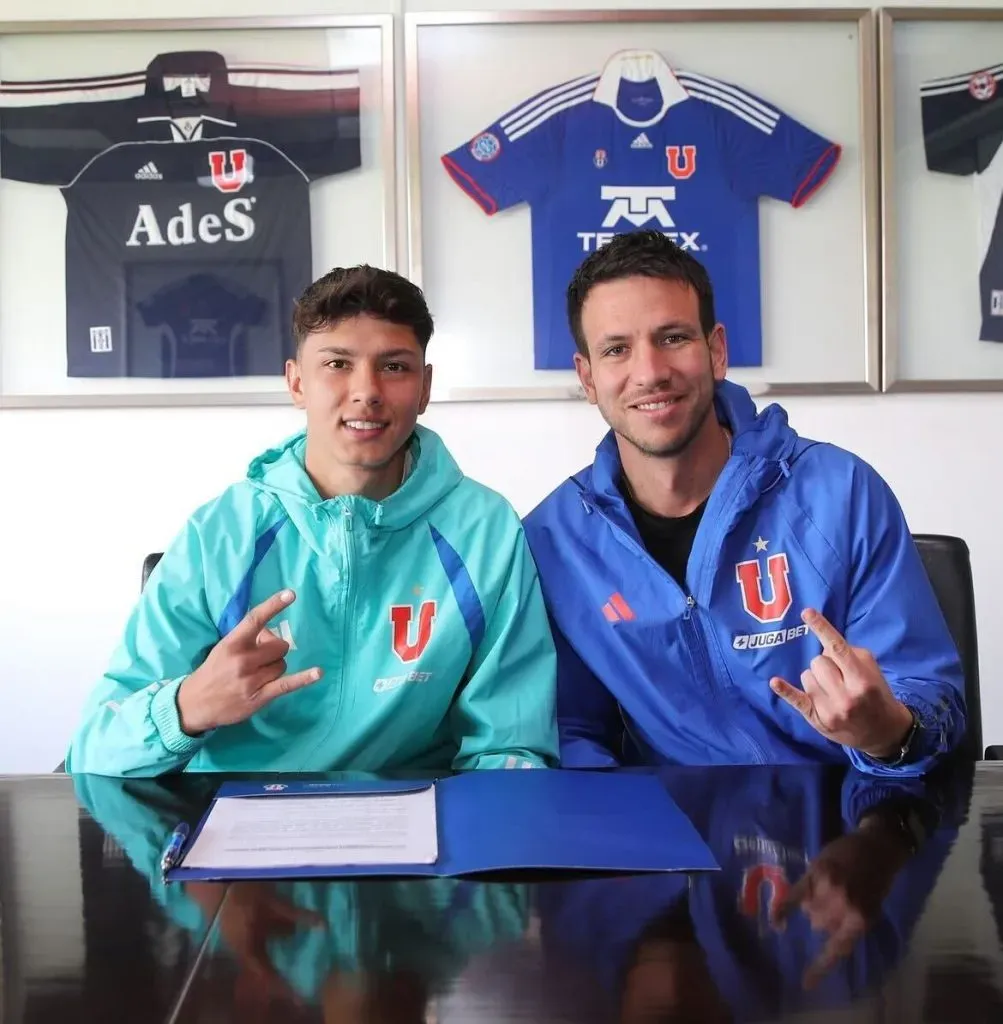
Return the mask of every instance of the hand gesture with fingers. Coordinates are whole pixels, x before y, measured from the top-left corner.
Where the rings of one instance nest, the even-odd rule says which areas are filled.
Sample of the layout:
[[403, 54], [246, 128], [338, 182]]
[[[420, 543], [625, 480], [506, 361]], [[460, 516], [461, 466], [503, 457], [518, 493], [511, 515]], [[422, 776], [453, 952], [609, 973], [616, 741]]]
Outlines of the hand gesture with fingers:
[[820, 733], [836, 743], [856, 749], [872, 757], [884, 758], [896, 754], [913, 724], [912, 712], [894, 696], [873, 655], [865, 649], [851, 646], [820, 612], [808, 608], [801, 617], [822, 645], [822, 652], [801, 675], [802, 691], [777, 676], [770, 680], [771, 689], [796, 710]]
[[806, 989], [812, 988], [841, 960], [851, 955], [856, 944], [878, 919], [885, 899], [898, 873], [911, 856], [911, 850], [902, 843], [896, 831], [883, 826], [877, 815], [857, 831], [843, 835], [828, 843], [808, 866], [806, 872], [774, 907], [771, 915], [774, 925], [780, 924], [799, 908], [808, 919], [813, 931], [826, 933], [827, 938], [820, 952], [803, 974], [803, 984]]
[[842, 861], [848, 859], [849, 850], [838, 844], [855, 844], [856, 836], [845, 836], [837, 840], [834, 849], [824, 851], [776, 907], [772, 915], [774, 925], [784, 921], [798, 906], [808, 919], [813, 931], [823, 932], [828, 936], [818, 956], [809, 965], [801, 978], [805, 989], [812, 989], [838, 962], [851, 954], [855, 945], [868, 929], [869, 919], [863, 908], [858, 905], [852, 896]]
[[218, 927], [223, 939], [235, 955], [240, 971], [235, 983], [234, 1001], [238, 1014], [237, 1018], [246, 1024], [256, 1021], [274, 1020], [282, 1013], [288, 1014], [292, 1006], [302, 1006], [302, 1001], [294, 989], [273, 964], [269, 946], [277, 940], [288, 939], [301, 930], [326, 927], [326, 919], [317, 911], [299, 906], [283, 896], [267, 882], [236, 882], [230, 889], [219, 914]]
[[274, 699], [315, 682], [322, 674], [318, 667], [287, 675], [285, 660], [290, 645], [267, 630], [266, 623], [295, 599], [293, 592], [286, 590], [276, 594], [249, 611], [237, 626], [213, 648], [202, 665], [184, 681], [178, 691], [177, 702], [182, 728], [188, 735], [197, 735], [218, 727], [244, 721]]

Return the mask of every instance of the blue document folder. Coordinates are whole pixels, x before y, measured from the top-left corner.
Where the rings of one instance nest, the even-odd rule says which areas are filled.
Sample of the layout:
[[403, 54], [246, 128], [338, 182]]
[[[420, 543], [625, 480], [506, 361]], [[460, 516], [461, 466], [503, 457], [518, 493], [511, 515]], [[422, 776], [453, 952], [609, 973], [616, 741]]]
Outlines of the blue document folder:
[[[512, 870], [561, 870], [613, 872], [653, 872], [719, 870], [712, 853], [656, 777], [639, 773], [536, 769], [520, 770], [484, 769], [431, 780], [400, 781], [366, 780], [282, 782], [281, 777], [264, 782], [227, 782], [221, 786], [205, 815], [186, 843], [177, 864], [165, 874], [168, 881], [361, 876], [453, 876]], [[288, 796], [336, 799], [340, 796], [413, 792], [435, 787], [439, 857], [433, 864], [267, 867], [185, 868], [184, 857], [208, 819], [217, 800], [224, 798], [265, 798], [279, 800]]]

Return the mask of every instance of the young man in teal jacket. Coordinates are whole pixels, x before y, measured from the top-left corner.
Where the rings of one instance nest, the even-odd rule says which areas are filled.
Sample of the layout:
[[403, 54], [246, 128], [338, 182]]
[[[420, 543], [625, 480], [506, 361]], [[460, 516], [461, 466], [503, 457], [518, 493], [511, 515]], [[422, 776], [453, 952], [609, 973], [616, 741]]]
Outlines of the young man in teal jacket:
[[420, 289], [396, 274], [369, 267], [334, 270], [310, 286], [297, 303], [293, 324], [299, 352], [285, 367], [290, 395], [306, 416], [306, 430], [251, 461], [247, 476], [193, 514], [149, 578], [107, 671], [88, 700], [66, 759], [67, 772], [152, 776], [169, 771], [502, 768], [556, 765], [555, 653], [535, 569], [516, 513], [501, 496], [464, 476], [438, 436], [416, 423], [429, 401], [432, 369], [424, 357], [434, 326]]

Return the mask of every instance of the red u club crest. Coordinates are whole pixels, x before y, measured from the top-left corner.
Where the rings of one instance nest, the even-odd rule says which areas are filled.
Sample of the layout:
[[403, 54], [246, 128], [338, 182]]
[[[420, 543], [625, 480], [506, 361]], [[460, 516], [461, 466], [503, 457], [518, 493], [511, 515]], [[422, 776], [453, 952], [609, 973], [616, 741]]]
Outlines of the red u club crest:
[[228, 152], [224, 151], [210, 151], [208, 155], [212, 183], [221, 192], [230, 193], [239, 191], [247, 181], [247, 151], [243, 149], [233, 149]]
[[677, 179], [688, 179], [696, 172], [697, 148], [693, 145], [687, 145], [681, 146], [671, 145], [666, 147], [667, 168], [670, 175]]
[[761, 623], [781, 622], [791, 608], [793, 601], [789, 578], [789, 566], [786, 553], [780, 552], [767, 557], [767, 566], [770, 594], [764, 594], [761, 565], [758, 558], [738, 563], [736, 567], [736, 576], [741, 590], [743, 605], [747, 613]]
[[411, 635], [411, 622], [414, 610], [412, 605], [394, 605], [389, 609], [392, 626], [392, 645], [394, 652], [402, 663], [412, 663], [420, 657], [430, 641], [433, 631], [437, 608], [437, 603], [433, 600], [421, 603], [418, 616], [417, 635], [412, 642]]
[[[738, 901], [740, 912], [748, 918], [757, 919], [762, 910], [767, 911], [767, 920], [772, 920], [777, 908], [787, 897], [791, 888], [784, 868], [776, 864], [757, 864], [744, 869]], [[767, 907], [763, 907], [761, 903], [765, 888], [769, 888], [769, 902]]]

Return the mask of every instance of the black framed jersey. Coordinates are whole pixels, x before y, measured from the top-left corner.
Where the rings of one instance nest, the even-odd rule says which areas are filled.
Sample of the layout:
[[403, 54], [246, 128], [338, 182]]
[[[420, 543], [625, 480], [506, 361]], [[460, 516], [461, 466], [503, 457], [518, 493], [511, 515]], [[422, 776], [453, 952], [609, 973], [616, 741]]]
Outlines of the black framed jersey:
[[67, 212], [65, 233], [67, 374], [74, 377], [207, 377], [280, 374], [294, 347], [289, 324], [294, 299], [312, 280], [310, 186], [315, 180], [361, 166], [358, 72], [271, 66], [230, 65], [216, 52], [184, 51], [157, 55], [144, 71], [86, 79], [0, 82], [0, 177], [61, 188]]
[[926, 162], [929, 170], [949, 174], [973, 177], [976, 185], [979, 223], [980, 267], [981, 340], [1003, 343], [1003, 201], [1003, 157], [1000, 152], [1003, 139], [1003, 63], [990, 68], [931, 80], [921, 85], [921, 113]]

